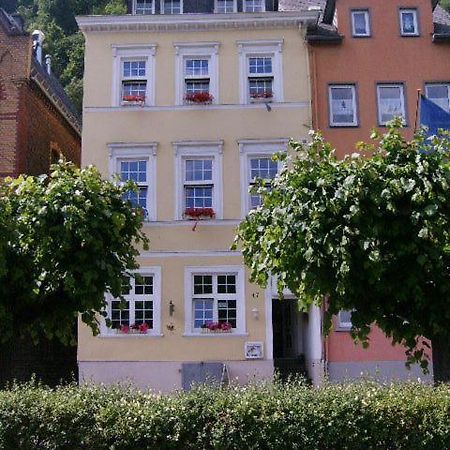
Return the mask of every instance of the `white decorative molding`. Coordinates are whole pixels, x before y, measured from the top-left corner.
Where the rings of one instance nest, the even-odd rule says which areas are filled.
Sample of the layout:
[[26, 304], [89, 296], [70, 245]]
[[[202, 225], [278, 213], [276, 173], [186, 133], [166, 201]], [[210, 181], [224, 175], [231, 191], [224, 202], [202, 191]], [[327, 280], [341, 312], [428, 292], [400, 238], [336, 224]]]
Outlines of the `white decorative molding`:
[[145, 251], [141, 252], [139, 256], [142, 258], [183, 258], [190, 257], [194, 258], [207, 257], [242, 257], [242, 251], [236, 251], [218, 250], [216, 251], [212, 250], [210, 251]]
[[320, 11], [290, 11], [286, 12], [242, 13], [219, 14], [149, 15], [103, 16], [77, 16], [76, 20], [81, 31], [85, 33], [92, 32], [147, 32], [202, 31], [232, 29], [269, 29], [292, 28], [296, 29], [300, 27], [315, 24], [319, 20]]

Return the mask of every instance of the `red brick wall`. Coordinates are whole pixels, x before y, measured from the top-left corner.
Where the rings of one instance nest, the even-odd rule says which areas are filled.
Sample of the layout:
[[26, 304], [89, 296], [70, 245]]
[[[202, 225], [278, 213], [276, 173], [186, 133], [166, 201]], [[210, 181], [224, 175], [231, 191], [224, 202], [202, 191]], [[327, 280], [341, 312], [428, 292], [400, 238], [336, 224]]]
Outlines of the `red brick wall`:
[[72, 161], [79, 166], [81, 157], [81, 138], [52, 104], [35, 83], [29, 82], [22, 92], [19, 113], [19, 128], [18, 138], [19, 146], [17, 172], [37, 175], [48, 172], [53, 152], [57, 152], [63, 155], [68, 161]]
[[30, 78], [30, 65], [32, 50], [31, 36], [8, 36], [0, 26], [0, 178], [6, 176], [16, 176], [21, 173], [36, 175], [48, 172], [51, 159], [52, 151], [60, 153], [68, 160], [80, 165], [81, 156], [81, 138], [47, 98], [40, 89]]

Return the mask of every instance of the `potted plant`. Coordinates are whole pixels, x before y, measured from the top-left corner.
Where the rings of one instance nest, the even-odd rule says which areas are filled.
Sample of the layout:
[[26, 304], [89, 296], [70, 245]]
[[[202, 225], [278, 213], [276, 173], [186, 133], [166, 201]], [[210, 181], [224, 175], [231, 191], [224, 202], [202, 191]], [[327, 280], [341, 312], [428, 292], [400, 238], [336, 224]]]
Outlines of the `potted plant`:
[[122, 96], [122, 104], [125, 105], [134, 105], [139, 104], [137, 105], [143, 106], [145, 101], [145, 95], [126, 95]]
[[250, 94], [250, 99], [251, 103], [268, 103], [272, 101], [273, 97], [273, 92], [271, 91], [266, 91], [262, 92], [254, 92]]
[[124, 334], [147, 334], [147, 333], [150, 328], [148, 324], [144, 322], [144, 323], [139, 324], [127, 325], [121, 325], [119, 329], [118, 330], [119, 333]]
[[191, 104], [211, 104], [214, 98], [209, 92], [195, 92], [193, 93], [189, 93], [185, 95], [185, 99], [186, 103]]
[[201, 333], [231, 333], [232, 331], [232, 325], [228, 322], [208, 322], [204, 324], [203, 324], [201, 328]]
[[215, 213], [213, 209], [211, 208], [197, 208], [193, 207], [195, 208], [186, 208], [184, 214], [185, 219], [194, 220], [211, 219], [215, 217]]

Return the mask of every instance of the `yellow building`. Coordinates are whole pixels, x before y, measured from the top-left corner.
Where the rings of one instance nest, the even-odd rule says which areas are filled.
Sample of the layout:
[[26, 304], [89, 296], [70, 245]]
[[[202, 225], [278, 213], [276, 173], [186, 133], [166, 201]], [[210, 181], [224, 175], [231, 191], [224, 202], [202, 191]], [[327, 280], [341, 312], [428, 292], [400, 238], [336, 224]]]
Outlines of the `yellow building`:
[[317, 22], [318, 11], [276, 12], [259, 0], [219, 0], [193, 4], [177, 0], [157, 2], [135, 0], [127, 16], [77, 17], [78, 23], [86, 38], [82, 165], [96, 165], [107, 178], [115, 174], [138, 182], [140, 191], [129, 199], [143, 208], [146, 214], [144, 229], [150, 239], [150, 252], [142, 251], [139, 260], [141, 277], [130, 280], [131, 288], [126, 291], [127, 309], [121, 311], [116, 300], [108, 298], [112, 329], [102, 324], [100, 336], [94, 337], [86, 326], [80, 324], [78, 356], [81, 381], [108, 382], [130, 380], [140, 386], [162, 391], [188, 387], [193, 380], [201, 381], [208, 375], [245, 381], [272, 377], [275, 359], [304, 362], [310, 377], [317, 381], [321, 370], [320, 313], [315, 310], [308, 315], [296, 312], [293, 301], [272, 303], [275, 295], [272, 289], [263, 290], [250, 283], [239, 251], [230, 251], [236, 225], [260, 199], [247, 190], [256, 176], [270, 180], [280, 167], [270, 157], [275, 152], [285, 150], [289, 138], [305, 139], [311, 124], [308, 54], [304, 38], [307, 26]]

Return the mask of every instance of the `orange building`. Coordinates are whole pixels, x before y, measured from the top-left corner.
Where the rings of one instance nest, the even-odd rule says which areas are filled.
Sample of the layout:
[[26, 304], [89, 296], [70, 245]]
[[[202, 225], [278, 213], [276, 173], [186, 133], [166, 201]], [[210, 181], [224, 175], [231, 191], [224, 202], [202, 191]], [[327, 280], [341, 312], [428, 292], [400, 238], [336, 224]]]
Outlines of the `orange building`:
[[[280, 0], [280, 10], [305, 9], [322, 9], [321, 21], [314, 27], [310, 27], [306, 36], [309, 45], [312, 94], [312, 127], [323, 132], [325, 138], [334, 145], [340, 158], [355, 151], [355, 143], [362, 140], [367, 141], [373, 127], [383, 131], [385, 124], [395, 116], [403, 116], [406, 137], [411, 139], [416, 123], [418, 89], [444, 109], [450, 112], [450, 15], [434, 0]], [[335, 331], [324, 341], [323, 358], [327, 363], [329, 377], [334, 380], [358, 376], [362, 373], [378, 373], [383, 377], [422, 376], [420, 371], [405, 372], [405, 350], [400, 346], [393, 347], [380, 330], [374, 327], [371, 336], [371, 344], [368, 350], [354, 345], [350, 336], [351, 316], [350, 312], [342, 312], [335, 320]]]

